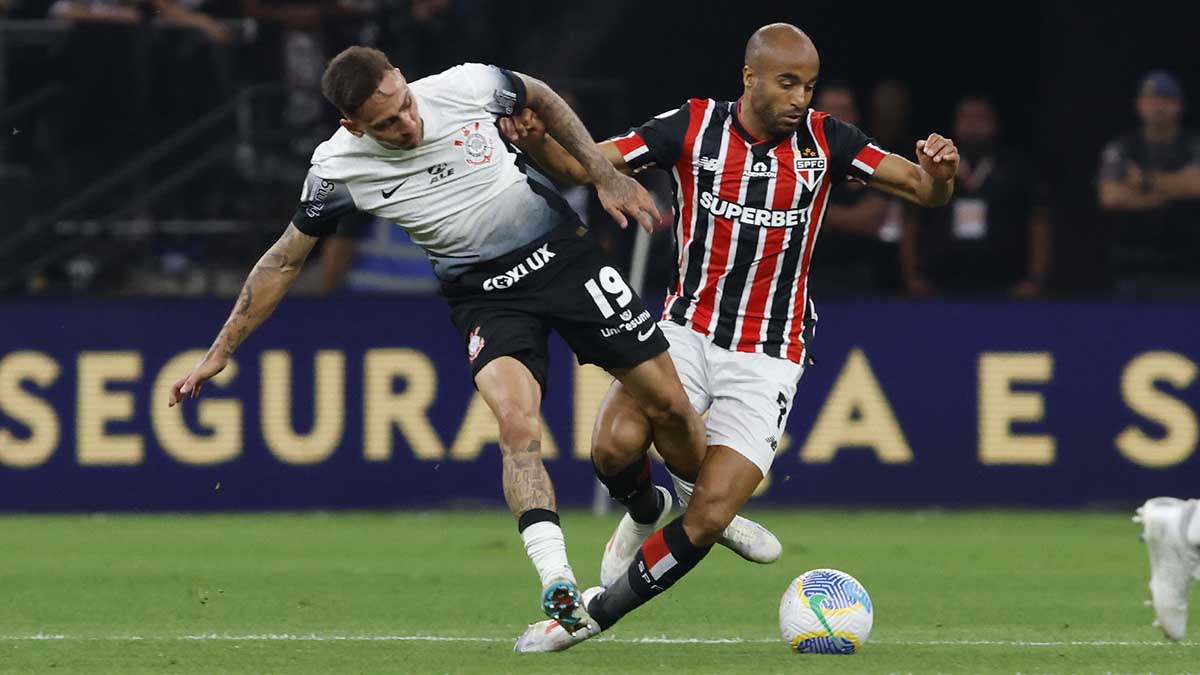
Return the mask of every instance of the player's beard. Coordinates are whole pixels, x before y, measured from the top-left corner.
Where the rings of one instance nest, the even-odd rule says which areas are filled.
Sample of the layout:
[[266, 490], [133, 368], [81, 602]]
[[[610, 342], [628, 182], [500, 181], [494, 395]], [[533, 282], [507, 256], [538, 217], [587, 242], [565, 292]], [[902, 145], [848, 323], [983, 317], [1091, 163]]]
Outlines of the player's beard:
[[[771, 139], [781, 139], [794, 133], [798, 128], [799, 124], [794, 125], [783, 119], [783, 115], [788, 114], [789, 106], [782, 106], [779, 111], [774, 110], [769, 102], [762, 103], [752, 98], [750, 102], [750, 109], [765, 130]], [[801, 113], [800, 124], [804, 118]]]
[[[788, 107], [775, 118], [775, 127], [772, 134], [777, 138], [782, 138], [794, 134], [803, 122], [804, 116], [804, 112], [795, 112]], [[786, 115], [796, 115], [796, 121], [793, 122], [785, 118]]]

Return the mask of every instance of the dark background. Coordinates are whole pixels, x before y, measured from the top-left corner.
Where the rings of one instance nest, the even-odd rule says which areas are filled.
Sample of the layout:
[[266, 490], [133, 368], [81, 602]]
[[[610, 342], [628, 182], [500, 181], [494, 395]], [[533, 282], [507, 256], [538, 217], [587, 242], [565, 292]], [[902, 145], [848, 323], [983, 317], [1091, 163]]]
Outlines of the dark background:
[[[1178, 3], [989, 3], [705, 2], [616, 0], [600, 5], [536, 1], [500, 3], [477, 0], [452, 0], [435, 19], [421, 24], [410, 17], [418, 2], [380, 0], [361, 21], [323, 20], [319, 30], [325, 59], [368, 33], [413, 80], [462, 61], [483, 61], [520, 69], [575, 93], [579, 111], [597, 138], [621, 131], [690, 97], [734, 98], [739, 95], [743, 47], [753, 29], [775, 20], [796, 23], [812, 37], [822, 56], [822, 80], [847, 82], [857, 89], [861, 107], [875, 82], [896, 78], [913, 92], [913, 140], [934, 131], [950, 134], [955, 103], [968, 93], [989, 95], [1000, 110], [1001, 144], [1021, 150], [1028, 159], [1029, 181], [1043, 185], [1055, 230], [1050, 290], [1059, 295], [1096, 294], [1105, 290], [1106, 228], [1094, 205], [1098, 154], [1105, 142], [1138, 128], [1132, 104], [1139, 78], [1150, 69], [1169, 69], [1182, 80], [1188, 101], [1187, 126], [1194, 127], [1200, 82], [1194, 25]], [[4, 199], [11, 206], [0, 212], [0, 258], [4, 255], [3, 234], [20, 231], [26, 219], [61, 203], [126, 160], [228, 100], [248, 84], [284, 79], [279, 58], [280, 29], [260, 20], [256, 37], [231, 49], [219, 78], [211, 74], [203, 47], [163, 60], [155, 50], [163, 43], [186, 44], [195, 37], [170, 35], [141, 43], [110, 29], [75, 30], [65, 43], [46, 46], [13, 40], [14, 32], [0, 31], [6, 57], [4, 100], [13, 101], [49, 82], [62, 80], [70, 94], [54, 105], [3, 121], [23, 134], [0, 136], [0, 160], [32, 167], [31, 187]], [[289, 153], [277, 163], [288, 171], [256, 167], [253, 181], [231, 181], [227, 172], [202, 175], [183, 198], [166, 200], [152, 215], [224, 216], [231, 212], [262, 225], [261, 235], [243, 238], [250, 250], [272, 240], [289, 214], [310, 149], [335, 128], [337, 113], [322, 102], [324, 118], [301, 136], [268, 121], [266, 128], [283, 136]], [[9, 18], [43, 17], [50, 3], [44, 0], [10, 0]], [[236, 20], [242, 10], [237, 0], [217, 0], [201, 6], [217, 17]], [[80, 215], [97, 216], [120, 205], [103, 201]], [[229, 253], [209, 242], [193, 258]], [[248, 265], [255, 256], [246, 253], [233, 267]], [[153, 247], [122, 256], [157, 255]], [[912, 146], [888, 149], [911, 157]], [[204, 151], [204, 138], [187, 155]]]
[[[1002, 143], [1021, 149], [1034, 162], [1030, 174], [1047, 182], [1055, 227], [1055, 287], [1063, 291], [1089, 291], [1102, 285], [1103, 227], [1095, 206], [1095, 177], [1100, 150], [1107, 141], [1138, 127], [1133, 100], [1139, 78], [1150, 69], [1171, 69], [1183, 82], [1188, 101], [1187, 126], [1196, 127], [1200, 66], [1195, 23], [1185, 20], [1181, 4], [1159, 2], [1131, 3], [1009, 2], [944, 3], [740, 2], [732, 13], [727, 2], [655, 2], [630, 11], [619, 40], [589, 61], [587, 73], [599, 77], [624, 77], [629, 84], [631, 116], [637, 121], [679, 104], [686, 97], [736, 98], [741, 92], [740, 72], [745, 41], [758, 26], [775, 21], [792, 22], [808, 32], [822, 57], [822, 79], [850, 82], [858, 90], [860, 102], [870, 86], [881, 79], [897, 79], [909, 85], [913, 91], [914, 125], [919, 138], [935, 130], [949, 135], [955, 102], [968, 93], [991, 97], [1000, 113]], [[887, 148], [910, 157], [913, 148]]]

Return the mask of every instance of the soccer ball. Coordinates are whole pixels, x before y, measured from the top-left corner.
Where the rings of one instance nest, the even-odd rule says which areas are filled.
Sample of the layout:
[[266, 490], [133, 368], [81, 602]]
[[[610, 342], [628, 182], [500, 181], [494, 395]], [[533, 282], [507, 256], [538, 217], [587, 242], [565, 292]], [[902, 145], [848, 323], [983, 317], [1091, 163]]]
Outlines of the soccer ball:
[[839, 654], [853, 654], [859, 651], [868, 638], [873, 625], [873, 605], [864, 587], [852, 575], [833, 569], [816, 569], [804, 573], [791, 582], [780, 601], [779, 618], [782, 636], [792, 649], [800, 653]]

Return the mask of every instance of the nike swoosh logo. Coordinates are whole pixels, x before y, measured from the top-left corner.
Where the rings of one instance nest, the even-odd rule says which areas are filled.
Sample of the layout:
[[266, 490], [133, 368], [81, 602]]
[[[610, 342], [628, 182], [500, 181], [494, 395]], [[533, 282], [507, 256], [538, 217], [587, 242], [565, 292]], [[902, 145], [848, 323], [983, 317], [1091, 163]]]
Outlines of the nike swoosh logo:
[[652, 324], [644, 333], [640, 332], [637, 333], [637, 338], [639, 342], [643, 342], [647, 340], [653, 333], [655, 329], [655, 325]]
[[816, 616], [821, 624], [828, 633], [835, 646], [840, 649], [844, 648], [845, 644], [844, 639], [836, 635], [824, 616], [821, 605], [826, 598], [825, 594], [816, 593], [808, 598], [809, 607]]
[[391, 197], [401, 186], [408, 182], [409, 179], [405, 179], [399, 183], [390, 191], [386, 190], [382, 190], [381, 192], [384, 198], [387, 199]]

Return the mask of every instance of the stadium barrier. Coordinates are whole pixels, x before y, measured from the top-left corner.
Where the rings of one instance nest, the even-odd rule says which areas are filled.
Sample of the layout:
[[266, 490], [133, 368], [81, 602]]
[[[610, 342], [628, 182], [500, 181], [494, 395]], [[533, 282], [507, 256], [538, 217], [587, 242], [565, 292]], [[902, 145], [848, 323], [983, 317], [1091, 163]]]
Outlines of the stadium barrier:
[[[471, 384], [463, 347], [438, 298], [407, 297], [392, 299], [289, 300], [237, 353], [234, 364], [204, 388], [202, 398], [168, 409], [168, 388], [194, 365], [229, 311], [228, 301], [22, 300], [0, 303], [0, 511], [364, 508], [503, 504], [496, 424]], [[813, 364], [804, 376], [773, 469], [756, 497], [761, 503], [823, 505], [1038, 505], [1124, 504], [1159, 494], [1194, 495], [1200, 480], [1198, 441], [1200, 316], [1192, 306], [1095, 303], [854, 302], [821, 304]], [[609, 378], [601, 370], [578, 365], [556, 337], [544, 411], [547, 463], [563, 505], [587, 505], [594, 484], [588, 454], [590, 427]]]

